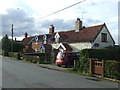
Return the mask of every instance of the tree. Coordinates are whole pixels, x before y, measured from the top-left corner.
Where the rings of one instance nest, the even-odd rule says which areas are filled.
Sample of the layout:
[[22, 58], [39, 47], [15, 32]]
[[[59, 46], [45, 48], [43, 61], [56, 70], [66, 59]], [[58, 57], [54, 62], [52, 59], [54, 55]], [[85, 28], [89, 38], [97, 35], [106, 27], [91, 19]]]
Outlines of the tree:
[[2, 50], [5, 52], [12, 52], [10, 51], [15, 52], [20, 52], [24, 47], [22, 43], [14, 41], [11, 41], [8, 37], [8, 35], [6, 35], [2, 38], [1, 43], [2, 41]]
[[7, 34], [2, 38], [1, 43], [2, 41], [2, 49], [3, 51], [7, 51], [10, 52], [11, 50], [11, 43], [10, 39], [9, 39]]

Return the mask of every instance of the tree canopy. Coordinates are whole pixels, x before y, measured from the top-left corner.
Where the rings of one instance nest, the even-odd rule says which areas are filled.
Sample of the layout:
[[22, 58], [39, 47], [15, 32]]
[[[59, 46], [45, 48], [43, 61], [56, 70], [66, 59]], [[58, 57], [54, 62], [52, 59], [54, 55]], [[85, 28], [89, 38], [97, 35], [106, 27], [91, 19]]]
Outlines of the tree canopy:
[[20, 42], [13, 41], [8, 38], [8, 35], [6, 35], [2, 38], [1, 43], [2, 41], [2, 49], [3, 51], [12, 52], [17, 52], [21, 51], [24, 47], [22, 43]]
[[8, 35], [6, 35], [2, 38], [1, 43], [2, 41], [2, 49], [3, 51], [7, 51], [10, 52], [11, 50], [11, 42], [9, 38], [8, 39]]

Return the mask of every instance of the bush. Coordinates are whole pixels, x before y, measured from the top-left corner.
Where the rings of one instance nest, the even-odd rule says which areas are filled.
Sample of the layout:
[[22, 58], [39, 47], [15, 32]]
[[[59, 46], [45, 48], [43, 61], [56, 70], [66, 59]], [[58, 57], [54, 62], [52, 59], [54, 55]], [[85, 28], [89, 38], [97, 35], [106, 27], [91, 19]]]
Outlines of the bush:
[[27, 59], [25, 60], [35, 63], [48, 64], [50, 64], [51, 63], [50, 58], [47, 57], [48, 55], [44, 53], [26, 53], [24, 54], [23, 55], [23, 59]]
[[3, 50], [3, 55], [5, 56], [9, 56], [9, 51], [5, 50], [4, 52]]
[[21, 59], [20, 56], [21, 58], [20, 52], [15, 52], [17, 53], [13, 52], [9, 52], [9, 57], [13, 57], [19, 60]]
[[105, 63], [105, 69], [104, 67], [105, 73], [105, 77], [107, 77], [120, 80], [120, 62], [111, 60], [106, 60]]
[[80, 59], [81, 60], [77, 61], [75, 68], [74, 67], [75, 71], [77, 71], [83, 73], [90, 73], [89, 70], [89, 66], [90, 68], [89, 63], [89, 59], [87, 54], [84, 55], [84, 54], [85, 53], [83, 49], [81, 52], [80, 50]]
[[120, 47], [110, 47], [112, 48], [108, 47], [110, 48], [98, 49], [85, 49], [81, 51], [81, 55], [85, 57], [87, 56], [89, 58], [99, 59], [108, 60], [120, 60], [120, 58], [118, 54], [120, 53]]

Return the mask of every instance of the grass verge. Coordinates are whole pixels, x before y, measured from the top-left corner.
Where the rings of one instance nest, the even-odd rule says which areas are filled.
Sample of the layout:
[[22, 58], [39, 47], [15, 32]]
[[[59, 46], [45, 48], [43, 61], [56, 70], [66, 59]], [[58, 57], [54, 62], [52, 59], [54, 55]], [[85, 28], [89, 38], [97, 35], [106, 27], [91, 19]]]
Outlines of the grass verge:
[[72, 73], [78, 74], [84, 76], [88, 76], [92, 77], [93, 75], [89, 73], [79, 72], [81, 71], [79, 71], [74, 68], [66, 68], [66, 71]]

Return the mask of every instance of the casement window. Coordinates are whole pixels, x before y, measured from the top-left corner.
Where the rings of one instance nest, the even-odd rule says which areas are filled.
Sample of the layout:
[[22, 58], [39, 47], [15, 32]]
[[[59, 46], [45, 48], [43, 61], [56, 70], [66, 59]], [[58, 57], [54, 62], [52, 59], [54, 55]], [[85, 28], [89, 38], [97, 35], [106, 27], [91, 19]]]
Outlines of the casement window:
[[40, 50], [41, 53], [45, 53], [45, 51], [42, 47]]
[[101, 33], [101, 41], [103, 42], [107, 42], [107, 34], [105, 33]]
[[38, 49], [35, 49], [36, 54], [38, 51]]

